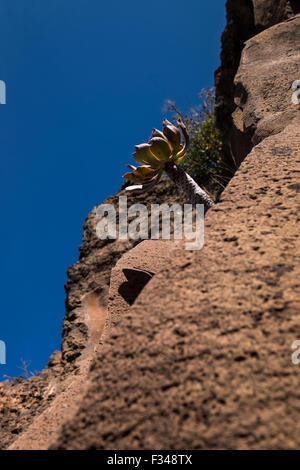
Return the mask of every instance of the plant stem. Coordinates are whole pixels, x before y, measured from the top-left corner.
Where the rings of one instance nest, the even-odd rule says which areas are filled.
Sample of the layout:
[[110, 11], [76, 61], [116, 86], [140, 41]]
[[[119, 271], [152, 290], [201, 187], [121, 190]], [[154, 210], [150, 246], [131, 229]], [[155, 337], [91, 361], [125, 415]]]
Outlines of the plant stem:
[[204, 204], [204, 214], [209, 209], [214, 206], [214, 202], [206, 192], [202, 189], [199, 186], [183, 169], [172, 163], [166, 165], [165, 170], [170, 179], [172, 180], [179, 190], [182, 193], [186, 195], [190, 203], [194, 205], [197, 204]]

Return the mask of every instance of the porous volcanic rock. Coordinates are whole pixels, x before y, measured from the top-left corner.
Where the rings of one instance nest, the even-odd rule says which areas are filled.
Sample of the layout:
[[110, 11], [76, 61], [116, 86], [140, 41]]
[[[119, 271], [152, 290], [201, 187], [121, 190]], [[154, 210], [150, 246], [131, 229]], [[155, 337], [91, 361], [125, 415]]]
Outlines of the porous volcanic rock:
[[[234, 80], [235, 86], [235, 103], [237, 107], [233, 115], [234, 124], [240, 133], [246, 138], [251, 138], [251, 144], [255, 145], [267, 136], [280, 132], [292, 121], [294, 117], [299, 116], [299, 107], [292, 102], [292, 85], [295, 80], [300, 79], [300, 49], [294, 45], [300, 44], [300, 14], [289, 20], [276, 25], [247, 41], [242, 53], [241, 62]], [[240, 162], [242, 158], [237, 143], [232, 143], [231, 147], [236, 161]]]
[[[65, 286], [66, 292], [66, 314], [63, 321], [62, 344], [62, 360], [65, 368], [71, 371], [77, 367], [77, 362], [81, 360], [81, 356], [87, 352], [87, 346], [93, 348], [99, 342], [106, 318], [108, 289], [109, 289], [111, 270], [124, 253], [142, 241], [140, 240], [125, 240], [113, 239], [101, 240], [97, 237], [96, 230], [97, 223], [100, 219], [96, 213], [98, 204], [89, 214], [84, 224], [83, 242], [79, 249], [80, 254], [78, 262], [71, 266], [67, 271], [68, 279]], [[163, 204], [161, 203], [183, 202], [182, 197], [177, 192], [175, 187], [167, 178], [163, 178], [161, 182], [150, 192], [145, 196], [133, 196], [125, 192], [124, 188], [116, 193], [116, 195], [106, 199], [102, 204], [112, 204], [115, 208], [117, 216], [117, 224], [119, 219], [119, 196], [127, 196], [129, 205], [141, 202], [147, 205], [149, 216], [149, 238], [150, 236], [150, 208], [152, 203]]]
[[[63, 322], [62, 345], [62, 353], [58, 351], [52, 354], [46, 368], [37, 375], [26, 380], [22, 377], [0, 383], [0, 449], [46, 449], [55, 438], [65, 419], [70, 418], [78, 405], [87, 377], [89, 367], [97, 351], [107, 317], [107, 298], [111, 269], [122, 255], [131, 248], [139, 244], [140, 240], [119, 241], [115, 240], [99, 240], [96, 235], [96, 226], [98, 219], [96, 215], [97, 205], [87, 217], [84, 224], [83, 243], [79, 248], [80, 254], [78, 262], [68, 269], [68, 279], [66, 285], [66, 315]], [[164, 178], [146, 197], [128, 196], [128, 204], [139, 202], [147, 203], [148, 209], [152, 203], [181, 202], [182, 198], [168, 179]], [[114, 196], [108, 198], [103, 202], [113, 204], [118, 215], [119, 195], [125, 196], [124, 188]]]
[[[291, 18], [300, 12], [300, 4], [299, 0], [257, 0], [227, 0], [226, 5], [227, 23], [222, 36], [221, 65], [215, 72], [216, 100], [216, 118], [218, 127], [221, 131], [223, 143], [223, 154], [224, 174], [230, 179], [240, 164], [253, 147], [252, 135], [245, 131], [237, 122], [239, 116], [232, 116], [237, 107], [234, 96], [239, 96], [240, 90], [233, 81], [239, 67], [241, 55], [246, 41], [268, 28]], [[272, 58], [278, 61], [285, 58], [285, 53], [291, 51], [285, 51], [281, 48], [274, 48], [268, 61]], [[298, 48], [295, 40], [293, 49], [296, 53]], [[286, 41], [283, 33], [282, 39]], [[277, 46], [281, 44], [276, 41]], [[259, 72], [257, 78], [261, 77]], [[258, 48], [256, 50], [259, 55]]]
[[49, 392], [53, 394], [51, 402], [44, 400], [44, 407], [32, 417], [29, 410], [30, 421], [27, 425], [7, 449], [10, 450], [46, 450], [53, 441], [57, 438], [61, 427], [66, 419], [70, 419], [76, 411], [80, 403], [81, 395], [84, 393], [87, 382], [87, 378], [90, 364], [94, 356], [90, 353], [86, 359], [82, 360], [80, 364], [80, 368], [74, 373], [66, 374], [64, 381], [60, 380], [60, 390], [57, 390], [57, 385], [52, 381]]
[[156, 274], [168, 264], [172, 257], [172, 255], [178, 244], [172, 240], [144, 240], [138, 245], [123, 255], [111, 272], [108, 300], [108, 311], [106, 329], [104, 332], [102, 340], [106, 341], [106, 336], [110, 333], [111, 329], [120, 321], [134, 303], [146, 285], [152, 278]]
[[[258, 34], [247, 43], [235, 85], [241, 93], [236, 95], [243, 125], [240, 129], [241, 136], [248, 133], [252, 149], [223, 193], [220, 202], [206, 215], [205, 248], [195, 253], [177, 249], [168, 266], [149, 281], [133, 305], [112, 330], [110, 335], [99, 350], [91, 369], [90, 384], [78, 410], [72, 419], [65, 423], [58, 438], [51, 448], [64, 449], [175, 449], [190, 448], [263, 449], [298, 448], [300, 444], [300, 392], [296, 389], [300, 370], [291, 360], [292, 344], [299, 336], [300, 274], [300, 239], [299, 235], [300, 207], [299, 175], [300, 171], [300, 129], [299, 106], [292, 104], [288, 84], [299, 77], [298, 35], [299, 15]], [[279, 85], [270, 86], [274, 73]], [[267, 82], [264, 88], [259, 72]]]
[[[221, 55], [220, 53], [221, 64], [215, 72], [216, 102], [215, 110], [217, 127], [221, 130], [223, 152], [224, 174], [228, 179], [232, 177], [235, 171], [237, 166], [232, 157], [230, 143], [230, 139], [233, 133], [232, 117], [231, 116], [236, 107], [234, 100], [234, 78], [240, 62], [241, 53], [245, 42], [257, 33], [254, 22], [254, 14], [253, 5], [251, 0], [227, 0], [226, 5], [226, 16], [227, 22], [221, 38]], [[251, 142], [245, 143], [245, 137], [243, 140], [243, 147], [240, 143], [240, 151], [245, 156], [252, 150]], [[232, 137], [237, 141], [240, 137], [238, 131]]]
[[[299, 78], [299, 16], [299, 1], [293, 0], [227, 0], [227, 23], [222, 39], [221, 66], [216, 73], [217, 120], [223, 136], [224, 165], [229, 177], [239, 167], [216, 207], [207, 213], [204, 248], [197, 252], [187, 252], [183, 245], [169, 257], [165, 267], [146, 283], [136, 298], [132, 297], [107, 335], [103, 337], [111, 270], [123, 255], [140, 241], [100, 241], [96, 235], [96, 207], [87, 217], [78, 263], [69, 268], [66, 288], [66, 315], [63, 325], [62, 352], [53, 353], [44, 371], [26, 381], [20, 378], [0, 383], [1, 448], [22, 449], [142, 449], [223, 448], [228, 449], [299, 448], [300, 415], [299, 366], [291, 362], [292, 344], [299, 336], [299, 250], [300, 203], [299, 198], [300, 132], [299, 107], [291, 104], [288, 85]], [[163, 181], [146, 198], [146, 203], [183, 202], [170, 183]], [[117, 206], [121, 191], [106, 200]], [[145, 202], [144, 196], [131, 196], [127, 202]], [[240, 59], [246, 41], [246, 45], [241, 64]]]
[[35, 418], [46, 409], [63, 389], [63, 383], [65, 376], [61, 362], [61, 351], [56, 351], [50, 357], [47, 365], [45, 369], [35, 376], [27, 378], [22, 376], [10, 380], [8, 379], [0, 383], [0, 449], [2, 450], [6, 448], [24, 432]]
[[179, 250], [171, 265], [156, 275], [146, 286], [131, 309], [116, 326], [98, 354], [92, 368], [90, 385], [74, 418], [65, 424], [58, 439], [51, 449], [261, 449], [300, 448], [300, 391], [298, 387], [300, 368], [291, 361], [292, 343], [299, 337], [300, 273], [300, 196], [299, 185], [300, 163], [300, 121], [296, 118], [285, 130], [264, 140], [253, 149], [225, 190], [220, 201], [207, 215], [204, 249], [194, 252]]
[[276, 24], [284, 21], [299, 13], [300, 13], [300, 4], [299, 0], [277, 0], [275, 3], [274, 0], [253, 0], [254, 14], [254, 21], [255, 27], [257, 32], [260, 32]]

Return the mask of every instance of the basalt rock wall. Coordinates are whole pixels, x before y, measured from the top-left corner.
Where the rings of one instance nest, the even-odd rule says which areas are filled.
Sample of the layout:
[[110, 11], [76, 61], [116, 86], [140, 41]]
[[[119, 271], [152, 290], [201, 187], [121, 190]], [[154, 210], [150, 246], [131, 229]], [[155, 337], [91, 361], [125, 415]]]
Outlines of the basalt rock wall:
[[[293, 343], [299, 338], [300, 272], [300, 191], [299, 186], [300, 164], [300, 127], [299, 106], [291, 102], [291, 83], [300, 77], [299, 43], [300, 15], [294, 16], [290, 8], [282, 8], [279, 16], [279, 1], [270, 15], [264, 14], [249, 2], [242, 2], [249, 15], [249, 32], [253, 36], [243, 45], [241, 59], [235, 56], [235, 70], [231, 67], [227, 79], [237, 103], [225, 102], [230, 120], [226, 122], [231, 147], [245, 154], [239, 154], [238, 169], [216, 205], [206, 216], [204, 248], [200, 251], [188, 252], [183, 246], [174, 251], [169, 264], [149, 281], [134, 303], [124, 314], [100, 349], [92, 367], [89, 386], [73, 419], [65, 423], [52, 449], [264, 449], [299, 448], [300, 398], [298, 387], [299, 367], [292, 361]], [[231, 14], [225, 37], [234, 30], [241, 45], [248, 35], [237, 33], [241, 2], [229, 2], [228, 7]], [[239, 121], [238, 136], [231, 133], [233, 122]], [[230, 53], [225, 51], [223, 38], [223, 61], [230, 59]], [[249, 142], [248, 149], [238, 142]], [[239, 116], [230, 116], [238, 108]]]
[[[215, 72], [216, 100], [216, 114], [217, 124], [221, 131], [223, 142], [223, 171], [229, 180], [253, 147], [253, 130], [247, 127], [236, 111], [239, 107], [239, 100], [241, 93], [240, 81], [234, 80], [240, 64], [241, 56], [246, 41], [274, 25], [294, 17], [300, 10], [300, 0], [280, 0], [276, 1], [270, 0], [228, 0], [226, 4], [227, 23], [221, 39], [221, 65]], [[282, 53], [272, 46], [268, 62], [279, 57], [283, 58]], [[295, 39], [291, 50], [297, 51]], [[276, 95], [279, 100], [281, 95], [276, 90]], [[292, 28], [286, 30], [292, 34]], [[286, 93], [287, 89], [280, 91]], [[279, 40], [275, 44], [280, 45]], [[256, 78], [260, 78], [260, 73]], [[247, 72], [250, 73], [250, 67]]]
[[[63, 322], [62, 351], [51, 356], [47, 368], [37, 376], [25, 381], [20, 379], [2, 384], [0, 389], [1, 447], [13, 449], [200, 449], [300, 448], [300, 422], [299, 367], [291, 359], [293, 342], [299, 338], [300, 212], [300, 135], [299, 106], [291, 102], [291, 83], [300, 78], [299, 40], [300, 20], [298, 1], [227, 0], [227, 25], [222, 37], [221, 65], [216, 73], [217, 119], [223, 134], [224, 150], [224, 168], [231, 180], [217, 205], [206, 216], [204, 249], [189, 253], [182, 244], [165, 250], [163, 263], [155, 262], [151, 273], [151, 258], [164, 249], [148, 245], [128, 252], [138, 241], [100, 241], [96, 235], [96, 208], [87, 216], [78, 263], [69, 268], [66, 289], [66, 315]], [[183, 202], [169, 183], [165, 181], [146, 197], [132, 198], [127, 202]], [[128, 274], [128, 265], [137, 275], [139, 268], [146, 281], [138, 283], [138, 293], [129, 292], [132, 272]], [[121, 192], [105, 201], [117, 205]], [[113, 281], [109, 291], [112, 267]], [[103, 335], [110, 324], [109, 334]]]

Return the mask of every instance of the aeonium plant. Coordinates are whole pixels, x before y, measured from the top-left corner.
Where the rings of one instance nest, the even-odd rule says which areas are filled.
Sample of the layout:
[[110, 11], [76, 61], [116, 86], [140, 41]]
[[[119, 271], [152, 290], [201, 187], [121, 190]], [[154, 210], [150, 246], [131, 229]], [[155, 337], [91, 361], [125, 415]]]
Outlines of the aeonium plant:
[[205, 212], [215, 204], [210, 197], [178, 164], [184, 159], [189, 143], [189, 137], [185, 126], [180, 118], [177, 122], [177, 127], [164, 118], [163, 125], [163, 130], [153, 129], [151, 136], [148, 142], [135, 146], [136, 151], [133, 153], [133, 157], [140, 166], [127, 165], [131, 171], [122, 176], [134, 184], [125, 188], [126, 190], [135, 194], [140, 194], [151, 189], [160, 179], [164, 171], [176, 185], [181, 193], [185, 194], [190, 203], [195, 204], [204, 204], [204, 210]]

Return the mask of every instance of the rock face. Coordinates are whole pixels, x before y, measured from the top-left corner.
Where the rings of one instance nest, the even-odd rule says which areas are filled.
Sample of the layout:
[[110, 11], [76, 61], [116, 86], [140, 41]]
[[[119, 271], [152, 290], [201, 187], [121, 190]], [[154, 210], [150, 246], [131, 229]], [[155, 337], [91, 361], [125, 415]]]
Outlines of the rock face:
[[[251, 141], [251, 146], [255, 145], [268, 136], [282, 131], [299, 113], [299, 107], [292, 102], [292, 96], [293, 92], [291, 88], [294, 81], [300, 77], [300, 48], [295, 48], [295, 44], [300, 44], [300, 14], [289, 20], [268, 29], [246, 42], [242, 55], [240, 65], [234, 80], [235, 90], [235, 100], [236, 108], [232, 116], [234, 126], [241, 136], [238, 143]], [[232, 139], [231, 148], [235, 159], [238, 163], [243, 160], [239, 145]]]
[[[71, 417], [78, 405], [85, 386], [90, 365], [94, 358], [107, 320], [114, 317], [107, 317], [107, 301], [111, 270], [124, 253], [140, 243], [140, 241], [99, 240], [96, 235], [96, 225], [98, 221], [96, 213], [97, 205], [88, 216], [84, 224], [83, 242], [79, 249], [80, 253], [78, 262], [68, 269], [68, 280], [66, 284], [66, 314], [63, 322], [62, 343], [62, 352], [56, 352], [50, 357], [47, 367], [35, 377], [25, 380], [21, 377], [0, 383], [0, 449], [8, 448], [16, 450], [25, 449], [46, 449], [57, 437], [57, 433], [64, 420]], [[174, 187], [167, 179], [163, 179], [147, 197], [148, 208], [152, 203], [183, 202]], [[103, 202], [113, 204], [118, 215], [118, 206], [119, 196], [125, 196], [125, 191], [121, 190], [115, 196], [108, 198]], [[128, 204], [145, 200], [128, 196]], [[158, 267], [159, 258], [155, 262]]]
[[4, 449], [8, 447], [12, 441], [16, 440], [31, 423], [35, 418], [48, 408], [54, 399], [63, 389], [63, 383], [65, 375], [61, 362], [61, 353], [57, 351], [51, 355], [47, 366], [41, 373], [34, 377], [31, 377], [26, 380], [21, 376], [10, 381], [8, 380], [0, 383], [0, 450]]
[[267, 138], [252, 150], [224, 192], [220, 202], [206, 216], [205, 248], [193, 253], [183, 249], [174, 255], [171, 266], [167, 266], [148, 283], [129, 312], [115, 328], [94, 362], [89, 388], [75, 417], [64, 425], [60, 437], [52, 448], [65, 449], [207, 449], [300, 448], [300, 392], [298, 387], [299, 367], [291, 362], [292, 344], [299, 336], [300, 270], [300, 194], [299, 185], [300, 163], [300, 119], [296, 119], [279, 134]]
[[[83, 242], [79, 249], [80, 254], [78, 262], [70, 267], [67, 272], [68, 280], [65, 287], [66, 291], [66, 314], [63, 322], [62, 345], [62, 360], [65, 368], [72, 370], [76, 367], [81, 358], [83, 352], [87, 352], [87, 345], [93, 349], [99, 342], [106, 319], [108, 288], [109, 289], [111, 270], [124, 253], [138, 244], [141, 240], [100, 240], [96, 234], [96, 225], [100, 218], [96, 216], [97, 205], [87, 217], [84, 225]], [[123, 190], [118, 191], [116, 195], [105, 200], [102, 204], [111, 204], [115, 207], [118, 221], [119, 213], [119, 196], [128, 196], [128, 205], [140, 202], [146, 203], [149, 210], [151, 203], [181, 202], [182, 198], [177, 194], [176, 190], [168, 180], [164, 179], [160, 184], [155, 187], [153, 192], [147, 194], [146, 202], [142, 195], [138, 197], [130, 196]], [[101, 316], [99, 325], [94, 326]], [[95, 330], [99, 329], [98, 334]]]
[[[66, 313], [63, 328], [62, 353], [55, 353], [42, 373], [32, 379], [0, 384], [0, 412], [3, 418], [0, 433], [2, 448], [19, 449], [266, 449], [297, 449], [300, 445], [300, 392], [298, 388], [299, 366], [292, 362], [292, 343], [299, 338], [300, 272], [300, 184], [300, 106], [292, 103], [291, 83], [300, 78], [299, 35], [300, 28], [299, 1], [283, 0], [274, 3], [268, 0], [227, 0], [227, 25], [222, 38], [221, 66], [216, 74], [218, 123], [222, 127], [225, 152], [224, 165], [226, 169], [235, 161], [236, 172], [216, 205], [205, 217], [205, 248], [194, 252], [186, 251], [184, 243], [145, 241], [137, 246], [138, 241], [101, 241], [96, 236], [96, 207], [89, 215], [85, 223], [79, 261], [68, 270]], [[164, 182], [147, 196], [147, 203], [182, 202], [170, 184]], [[123, 191], [105, 201], [116, 204]], [[128, 200], [129, 204], [145, 200], [140, 196]]]
[[58, 433], [65, 420], [72, 417], [80, 403], [81, 396], [85, 391], [85, 387], [90, 364], [93, 357], [91, 353], [86, 360], [81, 362], [81, 366], [79, 370], [76, 374], [68, 374], [64, 381], [60, 380], [61, 388], [60, 390], [53, 389], [56, 384], [52, 382], [50, 390], [53, 395], [51, 401], [44, 403], [44, 408], [34, 415], [34, 420], [28, 411], [30, 421], [20, 434], [8, 448], [8, 450], [46, 450], [54, 439], [58, 438]]
[[109, 293], [108, 300], [108, 312], [106, 328], [103, 335], [104, 341], [116, 324], [120, 322], [127, 313], [149, 281], [161, 270], [167, 265], [172, 256], [173, 252], [176, 248], [178, 243], [166, 240], [144, 240], [140, 244], [123, 255], [111, 272]]
[[[221, 66], [215, 71], [216, 99], [216, 113], [217, 123], [223, 135], [224, 163], [224, 174], [230, 178], [236, 169], [253, 147], [252, 134], [242, 128], [242, 122], [238, 114], [232, 115], [239, 105], [235, 99], [240, 97], [241, 91], [239, 84], [233, 80], [240, 64], [241, 55], [246, 41], [255, 36], [260, 32], [280, 22], [287, 20], [300, 12], [300, 0], [293, 1], [289, 0], [280, 0], [276, 2], [272, 0], [228, 0], [226, 4], [227, 18], [227, 24], [222, 36]], [[289, 50], [288, 41], [283, 32], [281, 38], [274, 39], [276, 42], [276, 46], [280, 47], [280, 40], [284, 39], [286, 50], [281, 49], [280, 52], [272, 47], [272, 54], [266, 58], [270, 66], [272, 59], [284, 61], [286, 53], [292, 52], [296, 55], [298, 50], [296, 39], [290, 38], [291, 51]], [[258, 43], [254, 53], [260, 58], [260, 47]], [[286, 95], [286, 89], [276, 94], [275, 103], [282, 93]], [[251, 67], [255, 66], [255, 59], [252, 53]], [[285, 30], [290, 34], [289, 25]], [[260, 36], [261, 40], [270, 38]], [[260, 72], [256, 78], [260, 78]], [[262, 46], [262, 50], [267, 51]], [[250, 73], [249, 66], [247, 70]], [[291, 77], [290, 86], [292, 81]]]
[[300, 444], [299, 431], [299, 415], [300, 395], [297, 389], [299, 370], [291, 361], [292, 345], [298, 334], [300, 293], [298, 280], [299, 274], [300, 240], [299, 235], [300, 209], [299, 173], [300, 169], [300, 130], [299, 107], [291, 103], [290, 85], [299, 72], [298, 43], [299, 15], [259, 33], [246, 43], [232, 88], [236, 96], [240, 122], [239, 139], [249, 139], [251, 151], [244, 160], [214, 209], [207, 214], [204, 249], [194, 253], [177, 249], [168, 266], [149, 281], [133, 305], [116, 326], [100, 350], [92, 367], [90, 385], [75, 416], [63, 426], [61, 434], [52, 448], [66, 449], [221, 448], [231, 449], [298, 448]]
[[[230, 142], [231, 138], [238, 142], [239, 136], [238, 132], [234, 132], [231, 115], [235, 109], [234, 98], [234, 78], [240, 62], [241, 53], [244, 46], [244, 42], [256, 34], [254, 22], [254, 12], [253, 5], [251, 0], [228, 0], [226, 3], [227, 23], [221, 39], [221, 65], [215, 72], [216, 102], [216, 120], [218, 128], [221, 130], [223, 145], [224, 174], [230, 179], [238, 166], [232, 157]], [[240, 144], [240, 150], [244, 157], [249, 153], [252, 147], [250, 141], [243, 144], [243, 149]]]
[[254, 14], [254, 21], [256, 32], [260, 32], [280, 22], [284, 21], [300, 12], [300, 4], [298, 0], [278, 0], [276, 3], [272, 0], [253, 0]]

